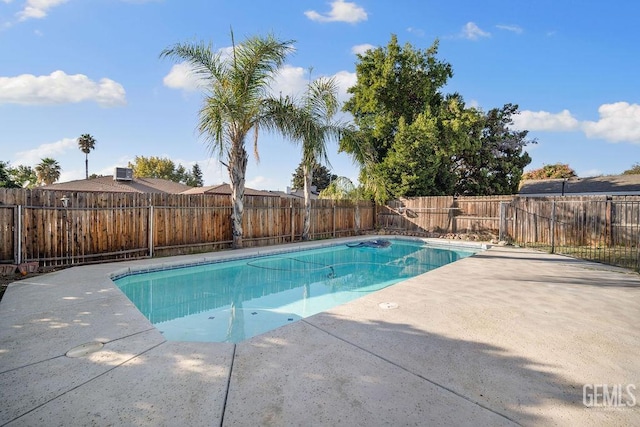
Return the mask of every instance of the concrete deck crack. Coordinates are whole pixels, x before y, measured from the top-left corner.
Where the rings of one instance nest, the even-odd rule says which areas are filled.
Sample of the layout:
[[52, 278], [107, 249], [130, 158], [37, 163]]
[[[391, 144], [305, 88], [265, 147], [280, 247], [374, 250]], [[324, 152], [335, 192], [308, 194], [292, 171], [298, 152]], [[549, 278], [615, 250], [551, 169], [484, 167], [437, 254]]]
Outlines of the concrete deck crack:
[[[21, 369], [49, 361], [66, 356], [66, 353], [54, 356], [48, 358], [23, 365], [12, 368], [5, 371], [0, 371], [0, 375], [13, 371]], [[111, 343], [127, 338], [140, 334], [141, 334], [152, 330], [156, 328], [151, 328], [140, 331], [124, 336], [107, 341], [103, 342], [104, 345]]]
[[234, 364], [237, 345], [234, 342], [233, 348], [227, 381], [225, 394], [223, 402], [222, 412], [220, 420], [220, 427], [222, 427], [224, 421], [224, 417], [226, 410], [227, 401], [229, 393], [230, 387], [233, 368]]
[[329, 331], [311, 323], [304, 319], [301, 320], [301, 321], [341, 341], [390, 364], [435, 386], [469, 402], [477, 406], [517, 425], [521, 425], [519, 422], [506, 415], [501, 413], [450, 388], [426, 377], [419, 373], [413, 371], [393, 361], [375, 353], [359, 345], [349, 341]]
[[[65, 395], [107, 374], [121, 366], [125, 364], [166, 343], [166, 341], [164, 341], [151, 347], [131, 357], [103, 372], [77, 385], [46, 401], [38, 405], [18, 416], [7, 422], [0, 427], [5, 426], [14, 422], [26, 415]], [[58, 356], [54, 358], [63, 357], [64, 356]], [[116, 341], [114, 340], [109, 342]]]

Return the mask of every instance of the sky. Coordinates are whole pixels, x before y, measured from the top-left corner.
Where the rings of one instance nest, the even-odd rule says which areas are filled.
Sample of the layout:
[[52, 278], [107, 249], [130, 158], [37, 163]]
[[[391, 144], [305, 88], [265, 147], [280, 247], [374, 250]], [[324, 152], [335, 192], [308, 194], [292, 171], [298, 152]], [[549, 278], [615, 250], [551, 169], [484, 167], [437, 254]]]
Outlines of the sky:
[[[77, 137], [88, 132], [96, 139], [95, 149], [89, 155], [89, 174], [112, 175], [115, 167], [125, 167], [137, 156], [168, 158], [189, 169], [196, 163], [203, 169], [205, 186], [229, 182], [228, 173], [196, 129], [202, 93], [185, 64], [159, 57], [161, 51], [177, 43], [205, 41], [223, 52], [231, 46], [231, 29], [237, 42], [248, 36], [272, 34], [282, 40], [293, 40], [294, 50], [272, 85], [273, 92], [300, 96], [310, 78], [334, 77], [340, 86], [339, 100], [348, 100], [347, 88], [355, 84], [357, 54], [376, 47], [385, 47], [394, 33], [402, 46], [406, 43], [423, 50], [439, 40], [438, 59], [452, 64], [454, 74], [442, 92], [461, 94], [468, 105], [487, 111], [511, 103], [519, 105], [520, 114], [514, 117], [514, 128], [529, 130], [529, 138], [538, 142], [525, 147], [533, 160], [525, 171], [556, 163], [569, 164], [581, 177], [618, 174], [640, 162], [640, 41], [637, 20], [640, 15], [640, 2], [629, 0], [510, 0], [396, 1], [372, 0], [269, 0], [0, 0], [0, 159], [13, 165], [36, 166], [44, 157], [56, 158], [62, 169], [59, 182], [85, 178], [85, 156], [78, 147]], [[252, 156], [248, 164], [246, 186], [256, 189], [285, 191], [301, 158], [300, 147], [277, 134], [259, 134], [259, 162]], [[331, 173], [357, 181], [359, 170], [347, 154], [338, 152], [337, 142], [328, 143]]]

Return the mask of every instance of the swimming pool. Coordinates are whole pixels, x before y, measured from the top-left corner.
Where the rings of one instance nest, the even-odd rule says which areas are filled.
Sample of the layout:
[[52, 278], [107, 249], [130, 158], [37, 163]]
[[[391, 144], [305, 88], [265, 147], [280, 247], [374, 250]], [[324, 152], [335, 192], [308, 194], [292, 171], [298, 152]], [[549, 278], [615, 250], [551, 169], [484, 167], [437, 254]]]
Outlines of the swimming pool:
[[315, 249], [303, 250], [163, 270], [115, 278], [114, 282], [147, 318], [171, 341], [238, 342], [323, 311], [476, 253], [478, 248], [455, 248], [433, 247], [422, 241], [392, 239], [389, 246], [379, 245], [342, 244]]

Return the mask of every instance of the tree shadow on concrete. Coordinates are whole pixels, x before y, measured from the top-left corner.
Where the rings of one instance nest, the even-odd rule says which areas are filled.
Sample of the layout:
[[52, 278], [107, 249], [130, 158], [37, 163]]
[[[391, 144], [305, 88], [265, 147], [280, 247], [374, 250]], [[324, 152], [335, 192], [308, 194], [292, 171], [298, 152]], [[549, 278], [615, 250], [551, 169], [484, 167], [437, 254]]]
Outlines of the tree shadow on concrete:
[[[462, 423], [475, 425], [558, 424], [573, 418], [578, 424], [595, 421], [600, 414], [588, 413], [583, 403], [583, 384], [571, 380], [562, 374], [564, 367], [554, 363], [553, 354], [544, 360], [526, 357], [499, 346], [478, 341], [457, 339], [415, 328], [408, 324], [379, 321], [358, 321], [324, 313], [238, 345], [230, 389], [227, 419], [240, 419], [240, 401], [258, 414], [271, 414], [269, 420], [287, 424], [295, 419], [292, 408], [308, 412], [310, 419], [339, 421], [343, 424], [365, 425], [369, 422], [380, 424], [408, 425], [420, 420], [419, 425], [434, 423], [448, 425]], [[395, 407], [379, 400], [378, 395], [386, 395], [404, 411], [394, 412]], [[247, 394], [239, 391], [250, 386], [257, 393]], [[624, 420], [631, 412], [622, 412], [618, 414]], [[266, 418], [257, 418], [251, 421], [263, 423]], [[322, 400], [322, 405], [310, 403], [318, 399]], [[346, 398], [348, 402], [349, 411], [344, 409]]]

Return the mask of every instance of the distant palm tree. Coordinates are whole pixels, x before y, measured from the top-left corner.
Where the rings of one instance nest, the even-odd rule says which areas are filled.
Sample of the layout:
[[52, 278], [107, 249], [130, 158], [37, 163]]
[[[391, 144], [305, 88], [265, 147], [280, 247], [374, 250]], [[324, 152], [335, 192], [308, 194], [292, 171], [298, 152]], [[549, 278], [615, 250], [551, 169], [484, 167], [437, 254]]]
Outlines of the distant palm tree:
[[248, 157], [245, 145], [247, 136], [251, 130], [254, 135], [254, 153], [258, 158], [257, 145], [259, 128], [270, 130], [278, 129], [273, 114], [286, 113], [286, 110], [266, 109], [267, 92], [276, 72], [282, 65], [287, 55], [293, 50], [292, 41], [280, 41], [272, 36], [247, 38], [243, 43], [236, 46], [232, 31], [231, 36], [232, 46], [231, 53], [227, 55], [212, 51], [211, 44], [201, 44], [179, 43], [162, 51], [160, 57], [167, 57], [185, 61], [190, 64], [195, 74], [205, 82], [206, 95], [199, 113], [199, 132], [207, 138], [210, 149], [219, 156], [227, 168], [231, 182], [233, 247], [238, 248], [242, 247], [243, 228], [242, 223], [244, 203], [245, 179]]
[[362, 195], [360, 189], [354, 185], [352, 181], [348, 178], [341, 175], [331, 182], [329, 186], [320, 192], [319, 197], [321, 199], [346, 200], [358, 201], [362, 199]]
[[61, 168], [59, 164], [55, 159], [51, 158], [43, 158], [39, 164], [35, 168], [36, 173], [39, 185], [47, 185], [52, 184], [57, 181], [60, 177], [61, 172]]
[[90, 178], [89, 177], [88, 170], [88, 155], [95, 147], [96, 140], [89, 134], [82, 134], [78, 139], [78, 145], [80, 149], [85, 155], [85, 159], [86, 179]]
[[[285, 128], [285, 134], [293, 138], [294, 142], [301, 143], [304, 184], [305, 206], [303, 218], [303, 225], [302, 240], [309, 240], [310, 234], [311, 188], [314, 165], [321, 163], [329, 163], [327, 153], [327, 141], [333, 139], [337, 141], [348, 130], [346, 125], [331, 120], [340, 107], [337, 97], [338, 86], [334, 79], [322, 78], [309, 83], [306, 91], [301, 100], [286, 98], [281, 101], [285, 104], [289, 103], [289, 107], [293, 112], [294, 119], [292, 125], [281, 124], [281, 128]], [[292, 116], [292, 114], [277, 116], [282, 117]]]

